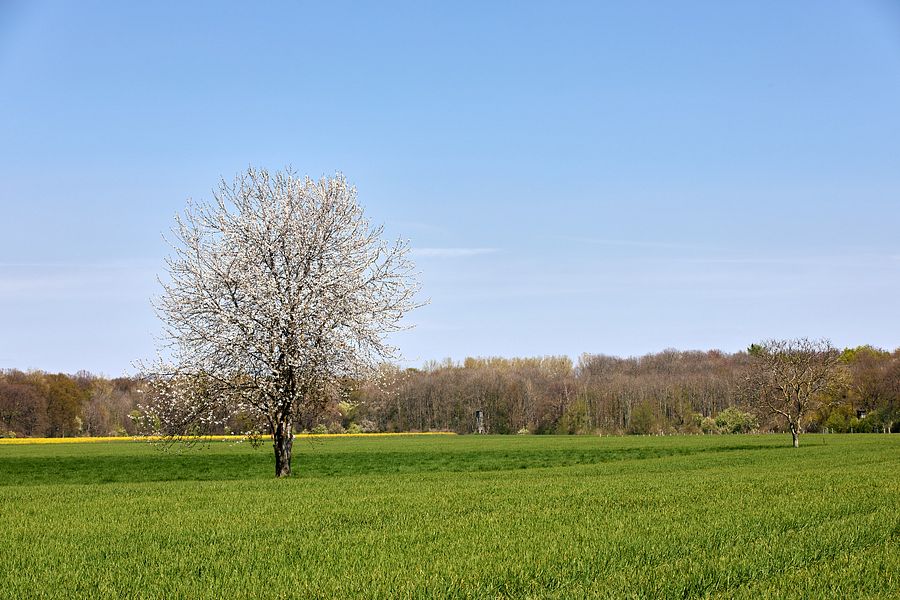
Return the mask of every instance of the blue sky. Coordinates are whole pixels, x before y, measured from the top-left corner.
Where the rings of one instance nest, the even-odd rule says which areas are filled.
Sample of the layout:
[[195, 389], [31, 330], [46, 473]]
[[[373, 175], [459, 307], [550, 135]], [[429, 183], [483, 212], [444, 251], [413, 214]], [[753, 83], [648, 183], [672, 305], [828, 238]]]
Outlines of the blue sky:
[[275, 169], [288, 165], [315, 177], [341, 170], [356, 184], [369, 217], [412, 242], [429, 305], [410, 317], [416, 328], [395, 338], [408, 364], [466, 355], [641, 354], [666, 348], [737, 350], [765, 337], [827, 336], [840, 345], [900, 346], [900, 4], [888, 1], [741, 2], [199, 3], [56, 2], [5, 0], [0, 12], [0, 368], [87, 369], [112, 376], [131, 371], [131, 361], [152, 355], [158, 324], [149, 303], [167, 249], [160, 237], [188, 197], [206, 198], [221, 176], [231, 177], [249, 164]]

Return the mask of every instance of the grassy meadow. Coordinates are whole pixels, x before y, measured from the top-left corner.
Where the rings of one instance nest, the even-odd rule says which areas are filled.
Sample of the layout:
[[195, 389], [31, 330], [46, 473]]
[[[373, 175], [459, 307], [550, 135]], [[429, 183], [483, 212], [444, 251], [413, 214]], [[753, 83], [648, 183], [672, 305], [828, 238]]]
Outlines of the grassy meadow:
[[271, 448], [221, 442], [186, 452], [163, 452], [144, 442], [112, 441], [84, 444], [0, 444], [0, 597], [223, 598], [363, 598], [624, 597], [815, 598], [900, 597], [900, 435], [805, 435], [794, 450], [787, 435], [667, 437], [419, 436], [297, 439], [292, 479], [274, 480]]

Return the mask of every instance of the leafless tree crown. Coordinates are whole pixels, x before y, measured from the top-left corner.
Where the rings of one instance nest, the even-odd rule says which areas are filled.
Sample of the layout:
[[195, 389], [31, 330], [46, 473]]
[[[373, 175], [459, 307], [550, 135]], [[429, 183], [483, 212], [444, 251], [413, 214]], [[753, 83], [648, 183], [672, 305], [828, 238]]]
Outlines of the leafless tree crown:
[[785, 340], [770, 340], [751, 346], [750, 353], [754, 360], [755, 367], [748, 378], [751, 397], [756, 405], [764, 412], [780, 415], [786, 420], [794, 438], [794, 446], [798, 445], [798, 437], [809, 414], [835, 396], [827, 394], [836, 388], [842, 381], [840, 370], [840, 352], [827, 340], [813, 340], [806, 338]]

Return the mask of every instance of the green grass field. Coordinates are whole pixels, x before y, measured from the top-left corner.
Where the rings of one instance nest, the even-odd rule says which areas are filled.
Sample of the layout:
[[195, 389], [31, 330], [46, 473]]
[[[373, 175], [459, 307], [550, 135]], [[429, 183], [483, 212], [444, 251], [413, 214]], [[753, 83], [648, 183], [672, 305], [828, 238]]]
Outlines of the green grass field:
[[297, 598], [490, 597], [809, 598], [900, 597], [900, 435], [804, 436], [799, 450], [793, 450], [787, 436], [631, 437], [413, 437], [300, 440], [295, 444], [294, 479], [274, 480], [271, 449], [219, 442], [204, 450], [165, 454], [141, 442], [0, 446], [0, 596], [7, 598], [53, 597], [178, 598], [273, 597]]

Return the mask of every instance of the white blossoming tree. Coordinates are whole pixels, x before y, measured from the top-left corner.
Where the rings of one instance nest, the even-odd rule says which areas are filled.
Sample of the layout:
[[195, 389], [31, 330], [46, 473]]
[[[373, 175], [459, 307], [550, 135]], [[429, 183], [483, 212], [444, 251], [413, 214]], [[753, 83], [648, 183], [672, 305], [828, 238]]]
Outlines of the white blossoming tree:
[[144, 422], [152, 433], [176, 440], [208, 432], [236, 415], [249, 415], [272, 433], [277, 477], [290, 476], [294, 424], [299, 417], [319, 408], [331, 386], [343, 378], [361, 376], [378, 363], [396, 357], [396, 349], [387, 343], [386, 335], [401, 329], [403, 314], [415, 307], [418, 285], [405, 241], [384, 242], [381, 227], [371, 227], [358, 203], [356, 190], [340, 174], [316, 181], [296, 176], [292, 171], [272, 173], [252, 168], [229, 184], [223, 181], [210, 202], [190, 203], [173, 228], [172, 255], [167, 259], [168, 277], [155, 304], [165, 326], [169, 358], [149, 370], [147, 402], [143, 405]]

